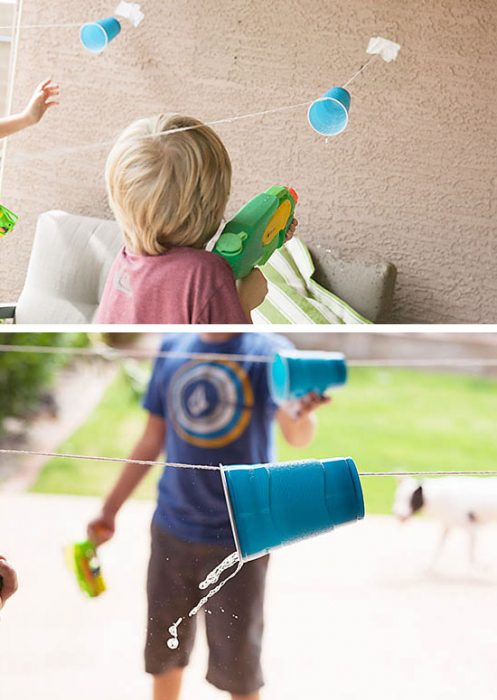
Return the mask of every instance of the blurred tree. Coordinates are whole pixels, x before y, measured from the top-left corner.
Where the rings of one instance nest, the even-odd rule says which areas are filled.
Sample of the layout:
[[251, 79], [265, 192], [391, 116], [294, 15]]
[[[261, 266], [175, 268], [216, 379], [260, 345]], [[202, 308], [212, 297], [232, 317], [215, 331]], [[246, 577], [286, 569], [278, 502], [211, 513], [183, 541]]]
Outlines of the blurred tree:
[[[43, 397], [43, 392], [50, 388], [54, 380], [57, 369], [67, 364], [74, 357], [69, 354], [42, 354], [34, 352], [19, 353], [0, 350], [0, 435], [4, 418], [8, 416], [23, 417], [37, 409]], [[87, 333], [0, 333], [0, 346], [19, 346], [66, 347], [70, 348], [87, 346], [89, 342]]]

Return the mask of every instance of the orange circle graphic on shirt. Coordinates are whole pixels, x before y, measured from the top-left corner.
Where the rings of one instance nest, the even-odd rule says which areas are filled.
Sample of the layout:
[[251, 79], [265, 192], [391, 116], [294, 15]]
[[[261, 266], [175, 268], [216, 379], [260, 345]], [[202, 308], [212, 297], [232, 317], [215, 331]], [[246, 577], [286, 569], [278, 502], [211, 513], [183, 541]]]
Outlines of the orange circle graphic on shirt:
[[[178, 436], [190, 445], [207, 449], [223, 447], [232, 443], [241, 436], [249, 424], [254, 404], [253, 390], [248, 375], [238, 363], [231, 361], [213, 361], [206, 362], [192, 361], [182, 366], [172, 378], [168, 392], [168, 416]], [[206, 397], [206, 385], [210, 388], [219, 400], [213, 402], [211, 413], [205, 416], [202, 411], [210, 407]]]

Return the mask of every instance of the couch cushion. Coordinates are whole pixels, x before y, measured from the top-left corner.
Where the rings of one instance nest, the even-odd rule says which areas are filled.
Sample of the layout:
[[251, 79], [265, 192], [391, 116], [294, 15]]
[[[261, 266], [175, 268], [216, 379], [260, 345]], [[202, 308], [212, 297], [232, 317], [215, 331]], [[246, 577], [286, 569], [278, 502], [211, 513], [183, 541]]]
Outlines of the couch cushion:
[[25, 285], [18, 302], [15, 321], [19, 324], [85, 324], [93, 321], [101, 298], [110, 267], [122, 244], [122, 239], [117, 222], [74, 215], [61, 211], [49, 211], [39, 217]]
[[307, 248], [298, 237], [294, 237], [282, 248], [274, 253], [268, 262], [261, 268], [268, 282], [268, 294], [263, 304], [252, 313], [253, 323], [288, 324], [365, 324], [369, 322], [343, 300], [317, 283], [313, 278], [315, 269], [313, 261]]

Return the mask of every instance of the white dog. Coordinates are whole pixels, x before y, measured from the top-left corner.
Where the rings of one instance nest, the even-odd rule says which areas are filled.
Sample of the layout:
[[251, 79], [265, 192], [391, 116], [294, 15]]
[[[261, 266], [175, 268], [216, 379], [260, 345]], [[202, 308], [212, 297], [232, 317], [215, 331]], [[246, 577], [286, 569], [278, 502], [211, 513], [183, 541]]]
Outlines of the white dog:
[[399, 481], [392, 512], [401, 520], [406, 521], [417, 512], [422, 510], [442, 523], [444, 530], [433, 560], [433, 564], [440, 554], [449, 531], [455, 527], [463, 527], [469, 534], [469, 561], [474, 564], [475, 554], [476, 530], [478, 525], [497, 521], [497, 478], [485, 479], [461, 477], [430, 478], [418, 481], [410, 476]]

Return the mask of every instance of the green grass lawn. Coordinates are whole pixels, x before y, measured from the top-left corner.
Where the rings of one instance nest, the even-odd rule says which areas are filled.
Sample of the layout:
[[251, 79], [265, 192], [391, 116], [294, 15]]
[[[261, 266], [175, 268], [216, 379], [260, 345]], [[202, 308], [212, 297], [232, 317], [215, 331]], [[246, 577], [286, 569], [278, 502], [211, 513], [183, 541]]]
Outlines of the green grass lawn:
[[[402, 468], [417, 470], [454, 469], [497, 469], [496, 417], [497, 413], [497, 381], [477, 377], [398, 370], [353, 369], [347, 387], [335, 393], [332, 404], [319, 411], [319, 432], [312, 446], [304, 450], [297, 450], [286, 445], [278, 434], [278, 457], [281, 461], [317, 457], [353, 456], [360, 471], [391, 470]], [[100, 405], [88, 421], [75, 432], [71, 438], [58, 447], [58, 451], [107, 456], [126, 456], [140, 432], [144, 421], [144, 414], [121, 374], [107, 391]], [[34, 492], [91, 495], [104, 495], [120, 471], [120, 465], [52, 458], [46, 465], [33, 488]], [[371, 513], [389, 513], [395, 484], [392, 478], [367, 478], [363, 480], [367, 511]], [[138, 497], [154, 497], [159, 470], [153, 470], [137, 492]]]

